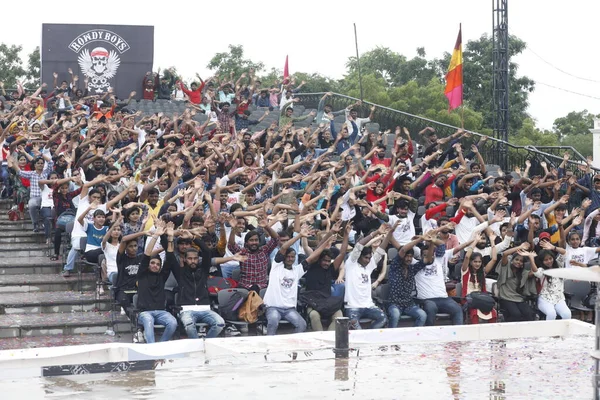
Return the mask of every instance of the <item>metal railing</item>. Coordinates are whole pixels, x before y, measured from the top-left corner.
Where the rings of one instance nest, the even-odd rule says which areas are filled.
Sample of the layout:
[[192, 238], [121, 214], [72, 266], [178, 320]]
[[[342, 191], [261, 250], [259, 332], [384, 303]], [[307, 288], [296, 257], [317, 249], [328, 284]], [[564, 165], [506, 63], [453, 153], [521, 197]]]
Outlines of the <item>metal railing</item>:
[[[545, 175], [540, 162], [546, 162], [549, 169], [558, 167], [563, 161], [563, 155], [565, 151], [571, 152], [571, 157], [567, 164], [567, 169], [578, 175], [582, 174], [578, 166], [585, 165], [587, 159], [571, 146], [521, 146], [502, 141], [494, 137], [471, 131], [465, 130], [473, 135], [472, 139], [462, 141], [463, 145], [467, 150], [483, 136], [488, 136], [488, 144], [483, 148], [479, 150], [487, 164], [498, 165], [506, 172], [512, 171], [517, 167], [524, 169], [526, 160], [530, 160], [532, 164], [529, 175]], [[389, 129], [393, 130], [398, 126], [407, 127], [411, 133], [418, 132], [428, 126], [434, 128], [439, 137], [448, 136], [456, 132], [460, 128], [444, 123], [372, 103], [364, 100], [358, 109], [359, 116], [368, 115], [371, 106], [378, 107], [373, 122], [378, 123], [381, 131]], [[336, 110], [342, 109], [357, 102], [359, 99], [336, 93], [325, 101]], [[320, 100], [325, 93], [297, 93], [300, 103], [307, 108], [317, 108]], [[502, 161], [500, 149], [504, 145], [508, 150], [507, 159]], [[411, 135], [416, 142], [421, 144], [419, 135]]]

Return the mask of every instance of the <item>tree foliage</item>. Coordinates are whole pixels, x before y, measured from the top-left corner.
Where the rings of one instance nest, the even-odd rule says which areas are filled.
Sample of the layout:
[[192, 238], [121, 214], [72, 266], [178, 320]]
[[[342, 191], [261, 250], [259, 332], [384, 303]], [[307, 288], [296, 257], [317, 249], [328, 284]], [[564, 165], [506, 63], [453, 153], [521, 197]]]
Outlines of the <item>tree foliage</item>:
[[247, 72], [251, 69], [254, 69], [257, 73], [264, 68], [264, 64], [261, 62], [255, 62], [249, 59], [244, 59], [244, 50], [242, 45], [229, 45], [229, 51], [215, 54], [207, 65], [207, 68], [215, 72], [216, 75], [221, 76], [230, 76], [232, 73], [235, 77], [239, 77], [242, 73]]
[[593, 124], [594, 118], [600, 118], [600, 114], [595, 115], [588, 112], [588, 110], [584, 110], [579, 112], [573, 111], [567, 114], [566, 116], [555, 119], [553, 126], [553, 130], [562, 138], [571, 135], [585, 135], [590, 134], [589, 129], [593, 129]]
[[27, 71], [23, 67], [23, 62], [20, 57], [20, 53], [22, 50], [22, 46], [11, 45], [11, 47], [3, 43], [0, 46], [0, 79], [4, 84], [6, 88], [15, 87], [17, 80], [21, 80], [25, 76]]
[[27, 86], [38, 87], [41, 85], [41, 68], [40, 49], [38, 45], [31, 54], [28, 55], [26, 75], [25, 77]]

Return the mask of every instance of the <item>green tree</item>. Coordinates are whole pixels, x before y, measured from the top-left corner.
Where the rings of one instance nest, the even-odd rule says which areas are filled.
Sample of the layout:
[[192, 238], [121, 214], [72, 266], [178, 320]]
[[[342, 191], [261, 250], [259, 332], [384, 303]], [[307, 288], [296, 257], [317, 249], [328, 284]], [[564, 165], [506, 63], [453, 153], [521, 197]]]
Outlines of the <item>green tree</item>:
[[[376, 49], [366, 52], [360, 56], [360, 63], [361, 73], [364, 75], [372, 74], [377, 78], [383, 79], [388, 87], [396, 86], [400, 86], [414, 80], [421, 85], [426, 85], [433, 77], [442, 78], [438, 65], [435, 60], [428, 61], [425, 57], [426, 53], [424, 48], [417, 48], [417, 56], [409, 60], [405, 56], [395, 52], [386, 47], [377, 47]], [[358, 65], [356, 57], [350, 57], [346, 65], [349, 76], [350, 75], [358, 72]]]
[[541, 130], [535, 126], [535, 122], [530, 118], [526, 118], [521, 125], [521, 128], [511, 138], [511, 143], [522, 146], [555, 146], [559, 145], [558, 137], [554, 132], [544, 131]]
[[26, 80], [26, 85], [30, 87], [39, 87], [41, 84], [41, 75], [40, 66], [41, 68], [40, 49], [38, 45], [31, 54], [28, 55], [27, 69], [25, 78]]
[[588, 112], [588, 110], [584, 110], [579, 112], [572, 111], [565, 116], [555, 119], [553, 126], [553, 131], [557, 133], [560, 138], [571, 135], [590, 135], [589, 129], [593, 128], [593, 124], [594, 118], [600, 118], [600, 114], [595, 115]]
[[254, 69], [256, 73], [260, 72], [264, 67], [263, 62], [255, 62], [249, 59], [244, 59], [244, 50], [242, 45], [229, 45], [229, 51], [215, 54], [206, 67], [212, 71], [215, 71], [215, 75], [229, 77], [232, 72], [236, 80], [242, 73], [247, 72], [251, 69]]
[[585, 157], [593, 155], [593, 136], [590, 132], [586, 134], [576, 134], [565, 136], [561, 139], [561, 144], [565, 146], [571, 146], [575, 149], [582, 155]]
[[11, 47], [3, 43], [0, 46], [0, 79], [6, 88], [11, 88], [16, 86], [16, 82], [26, 75], [26, 71], [23, 67], [23, 63], [19, 55], [22, 50], [22, 46], [11, 45]]

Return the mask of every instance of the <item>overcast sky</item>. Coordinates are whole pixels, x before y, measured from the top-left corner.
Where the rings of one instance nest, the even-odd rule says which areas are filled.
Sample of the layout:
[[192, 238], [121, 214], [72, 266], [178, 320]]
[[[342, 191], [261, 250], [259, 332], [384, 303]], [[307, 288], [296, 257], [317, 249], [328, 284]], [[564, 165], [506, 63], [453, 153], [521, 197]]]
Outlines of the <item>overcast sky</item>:
[[[109, 0], [88, 3], [89, 11], [68, 6], [39, 0], [26, 1], [28, 9], [37, 12], [25, 12], [14, 5], [4, 5], [8, 12], [0, 25], [0, 36], [5, 44], [23, 44], [26, 53], [41, 43], [41, 23], [77, 23], [151, 25], [155, 26], [154, 49], [154, 69], [175, 65], [184, 77], [191, 77], [198, 71], [204, 78], [212, 75], [205, 67], [215, 53], [227, 50], [228, 44], [242, 44], [249, 59], [264, 62], [267, 70], [273, 67], [281, 69], [288, 53], [290, 71], [317, 72], [333, 78], [342, 78], [347, 58], [355, 53], [352, 23], [357, 23], [360, 51], [365, 52], [380, 45], [413, 58], [417, 47], [425, 47], [428, 55], [438, 57], [454, 48], [459, 22], [463, 24], [463, 43], [492, 31], [492, 0], [352, 1], [317, 1], [287, 2], [268, 0], [253, 2], [233, 0], [217, 2], [171, 0], [167, 1]], [[600, 98], [600, 78], [597, 73], [600, 56], [596, 48], [599, 33], [600, 0], [576, 0], [568, 2], [555, 0], [511, 0], [509, 4], [509, 32], [525, 40], [533, 51], [555, 66], [571, 74], [599, 82], [581, 80], [560, 72], [540, 59], [528, 49], [516, 59], [520, 66], [520, 74], [524, 74], [538, 82], [535, 92], [530, 96], [530, 113], [542, 128], [551, 128], [554, 119], [574, 110], [600, 113], [600, 100], [572, 94], [545, 86], [541, 83]], [[13, 17], [10, 7], [15, 7]]]

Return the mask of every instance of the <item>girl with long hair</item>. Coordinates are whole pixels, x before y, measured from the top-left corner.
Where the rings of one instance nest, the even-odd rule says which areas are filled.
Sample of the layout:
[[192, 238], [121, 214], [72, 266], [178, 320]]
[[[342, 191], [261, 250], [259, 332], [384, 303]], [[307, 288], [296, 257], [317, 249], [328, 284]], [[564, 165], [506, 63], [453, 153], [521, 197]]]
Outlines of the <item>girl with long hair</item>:
[[[495, 244], [494, 237], [490, 237], [492, 251], [490, 261], [483, 267], [483, 255], [477, 252], [473, 252], [473, 246], [481, 241], [486, 242], [481, 236], [477, 236], [473, 241], [471, 246], [467, 247], [461, 270], [461, 274], [462, 290], [461, 297], [466, 297], [475, 292], [487, 293], [486, 282], [486, 276], [495, 266], [497, 259], [497, 250]], [[497, 318], [497, 313], [495, 309], [492, 309], [491, 312], [485, 313], [476, 308], [468, 308], [468, 317], [471, 324], [478, 324], [480, 319], [490, 322], [496, 322]]]

